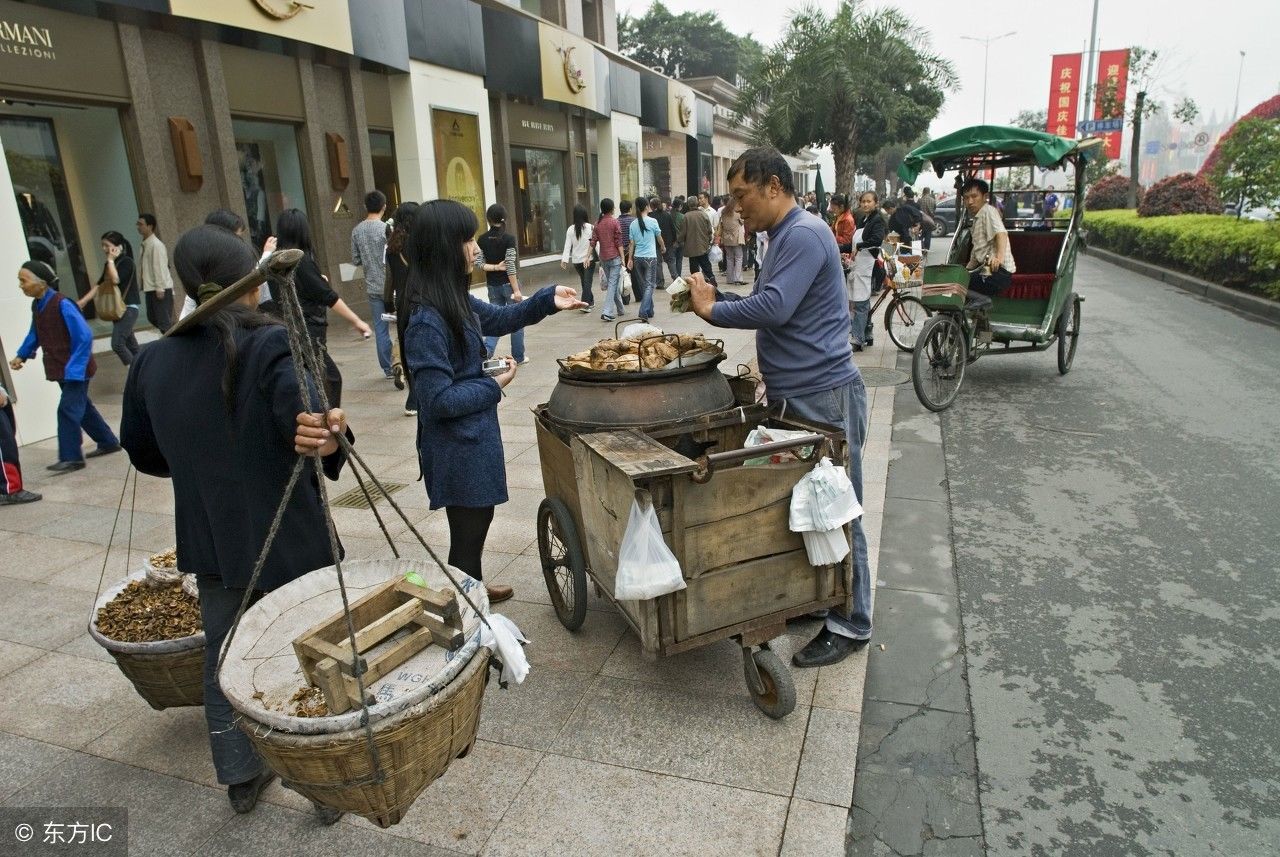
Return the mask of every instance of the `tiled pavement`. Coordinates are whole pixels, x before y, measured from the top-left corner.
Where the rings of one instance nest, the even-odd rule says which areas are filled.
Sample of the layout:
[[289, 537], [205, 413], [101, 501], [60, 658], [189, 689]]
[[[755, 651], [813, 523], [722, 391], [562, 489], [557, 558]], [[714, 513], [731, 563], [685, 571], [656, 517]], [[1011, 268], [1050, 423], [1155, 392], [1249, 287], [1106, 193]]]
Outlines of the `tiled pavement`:
[[[573, 635], [561, 627], [549, 605], [537, 558], [533, 517], [543, 492], [529, 408], [547, 398], [556, 378], [553, 357], [578, 350], [606, 333], [596, 314], [555, 316], [527, 333], [532, 364], [522, 368], [500, 409], [512, 501], [498, 509], [485, 558], [486, 577], [515, 587], [516, 599], [501, 607], [533, 641], [527, 651], [534, 668], [524, 686], [487, 691], [478, 748], [421, 795], [404, 822], [384, 832], [353, 816], [331, 828], [316, 827], [303, 800], [274, 784], [254, 814], [236, 817], [214, 781], [200, 709], [152, 711], [84, 631], [119, 505], [127, 461], [121, 455], [94, 461], [82, 472], [49, 479], [43, 469], [56, 455], [52, 439], [23, 448], [22, 457], [31, 488], [46, 495], [42, 503], [0, 510], [0, 800], [9, 805], [126, 805], [131, 811], [131, 854], [525, 854], [837, 855], [845, 853], [867, 652], [833, 668], [796, 672], [798, 709], [782, 721], [770, 721], [754, 708], [744, 686], [738, 649], [731, 641], [653, 663], [640, 658], [637, 641], [609, 604], [593, 599], [585, 626]], [[413, 422], [401, 414], [402, 396], [379, 376], [371, 343], [354, 341], [345, 327], [333, 328], [330, 347], [345, 376], [345, 401], [360, 449], [380, 476], [411, 484], [396, 496], [430, 542], [444, 549], [448, 533], [442, 512], [431, 512], [415, 474]], [[127, 495], [106, 572], [108, 582], [140, 566], [145, 554], [172, 546], [173, 498], [165, 481], [140, 477], [135, 498]], [[870, 387], [871, 431], [865, 454], [866, 526], [875, 570], [884, 500], [895, 389]], [[336, 522], [351, 558], [391, 555], [370, 513], [339, 509]], [[108, 354], [92, 394], [107, 419], [118, 424], [123, 371]], [[753, 337], [741, 331], [721, 331], [733, 366], [754, 357]], [[793, 624], [776, 648], [785, 660], [817, 630], [816, 621]], [[881, 331], [875, 349], [858, 356], [859, 365], [893, 367], [897, 354]], [[692, 315], [670, 318], [661, 300], [656, 322], [677, 333], [707, 328]], [[347, 474], [336, 490], [355, 486]]]

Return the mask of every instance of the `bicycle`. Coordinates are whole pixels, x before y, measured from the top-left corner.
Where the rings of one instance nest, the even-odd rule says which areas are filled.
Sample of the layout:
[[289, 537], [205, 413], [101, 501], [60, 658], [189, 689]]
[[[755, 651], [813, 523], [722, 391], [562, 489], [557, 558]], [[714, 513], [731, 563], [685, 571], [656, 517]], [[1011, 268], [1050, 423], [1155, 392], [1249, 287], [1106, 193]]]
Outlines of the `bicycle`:
[[[911, 353], [922, 329], [933, 313], [920, 299], [919, 294], [922, 282], [915, 280], [900, 284], [895, 282], [887, 273], [884, 286], [876, 297], [868, 314], [868, 318], [874, 318], [881, 305], [892, 295], [884, 314], [884, 324], [890, 338], [897, 348], [906, 353]], [[921, 257], [899, 257], [896, 262], [902, 264], [922, 264]]]

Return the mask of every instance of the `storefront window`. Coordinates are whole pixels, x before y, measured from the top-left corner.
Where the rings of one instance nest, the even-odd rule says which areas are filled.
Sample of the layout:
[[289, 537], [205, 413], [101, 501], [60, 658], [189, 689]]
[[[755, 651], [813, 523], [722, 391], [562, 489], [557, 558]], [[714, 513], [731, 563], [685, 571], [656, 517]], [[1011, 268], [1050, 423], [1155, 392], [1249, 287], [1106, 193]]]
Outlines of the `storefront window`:
[[713, 159], [711, 154], [707, 153], [702, 153], [699, 157], [700, 170], [699, 181], [699, 191], [703, 192], [712, 193], [712, 188]]
[[590, 155], [591, 176], [590, 177], [592, 204], [589, 208], [589, 212], [594, 220], [594, 218], [599, 209], [600, 194], [599, 179], [599, 159], [597, 153], [593, 152]]
[[386, 196], [389, 211], [393, 212], [401, 201], [399, 187], [393, 135], [389, 132], [369, 131], [369, 140], [373, 172], [374, 186]]
[[287, 124], [233, 119], [233, 132], [239, 160], [239, 170], [246, 207], [248, 227], [254, 247], [261, 248], [267, 237], [273, 234], [274, 224], [280, 212], [292, 208], [307, 211], [295, 126]]
[[619, 140], [618, 144], [619, 160], [619, 182], [621, 195], [624, 200], [633, 200], [640, 195], [640, 167], [639, 148], [636, 142], [623, 140]]
[[562, 152], [532, 148], [512, 148], [512, 173], [515, 185], [517, 237], [521, 256], [534, 256], [559, 252], [561, 240], [567, 228], [564, 195], [564, 156]]
[[[101, 273], [104, 260], [98, 246], [98, 236], [109, 230], [119, 231], [129, 239], [137, 255], [138, 240], [134, 226], [139, 210], [117, 110], [99, 107], [24, 106], [14, 104], [0, 116], [0, 133], [29, 257], [48, 263], [58, 272], [62, 294], [73, 299], [85, 293]], [[107, 332], [109, 324], [93, 320], [92, 325], [96, 334]], [[85, 307], [86, 316], [93, 319], [92, 304]]]
[[670, 157], [661, 157], [644, 161], [644, 181], [645, 193], [651, 196], [656, 196], [671, 199], [671, 180]]
[[481, 231], [485, 228], [484, 176], [481, 155], [479, 120], [475, 114], [433, 109], [431, 113], [438, 193], [441, 198], [453, 200], [465, 205], [475, 214]]

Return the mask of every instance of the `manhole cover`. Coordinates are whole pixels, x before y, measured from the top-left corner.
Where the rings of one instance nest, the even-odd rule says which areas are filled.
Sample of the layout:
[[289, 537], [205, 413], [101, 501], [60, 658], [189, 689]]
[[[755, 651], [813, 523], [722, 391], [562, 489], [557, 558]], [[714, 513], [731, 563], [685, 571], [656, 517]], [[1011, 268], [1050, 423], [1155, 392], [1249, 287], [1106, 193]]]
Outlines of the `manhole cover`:
[[893, 386], [903, 384], [910, 380], [910, 374], [896, 369], [876, 367], [859, 368], [866, 387]]
[[[367, 509], [371, 507], [362, 487], [358, 486], [331, 500], [331, 506], [356, 509]], [[379, 480], [389, 495], [393, 494], [407, 486], [403, 483], [399, 483], [385, 480]], [[385, 500], [381, 492], [366, 479], [366, 484], [369, 494], [376, 502]]]

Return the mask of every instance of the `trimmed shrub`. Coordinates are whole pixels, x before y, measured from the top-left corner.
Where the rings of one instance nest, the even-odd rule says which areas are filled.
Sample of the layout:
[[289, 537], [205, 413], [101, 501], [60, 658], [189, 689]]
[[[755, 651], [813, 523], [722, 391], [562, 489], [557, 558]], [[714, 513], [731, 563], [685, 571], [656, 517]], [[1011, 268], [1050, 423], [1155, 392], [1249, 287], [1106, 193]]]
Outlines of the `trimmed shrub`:
[[1090, 244], [1116, 253], [1192, 274], [1212, 282], [1260, 293], [1280, 300], [1280, 230], [1276, 223], [1238, 220], [1221, 214], [1190, 214], [1174, 216], [1140, 217], [1132, 209], [1095, 212], [1086, 210], [1084, 222]]
[[1185, 214], [1223, 214], [1223, 205], [1219, 196], [1207, 181], [1189, 172], [1185, 172], [1171, 176], [1156, 183], [1147, 191], [1138, 209], [1138, 215], [1144, 217], [1167, 216]]
[[1222, 154], [1221, 150], [1224, 142], [1234, 133], [1240, 122], [1253, 118], [1274, 119], [1280, 118], [1280, 94], [1260, 103], [1238, 120], [1220, 138], [1212, 151], [1201, 167], [1198, 173], [1202, 178], [1206, 178], [1213, 173]]
[[[1094, 211], [1118, 209], [1123, 209], [1127, 207], [1130, 181], [1127, 176], [1115, 175], [1109, 175], [1099, 180], [1091, 185], [1086, 196], [1086, 211]], [[1144, 188], [1139, 184], [1138, 189], [1138, 202], [1140, 206], [1144, 196]]]

